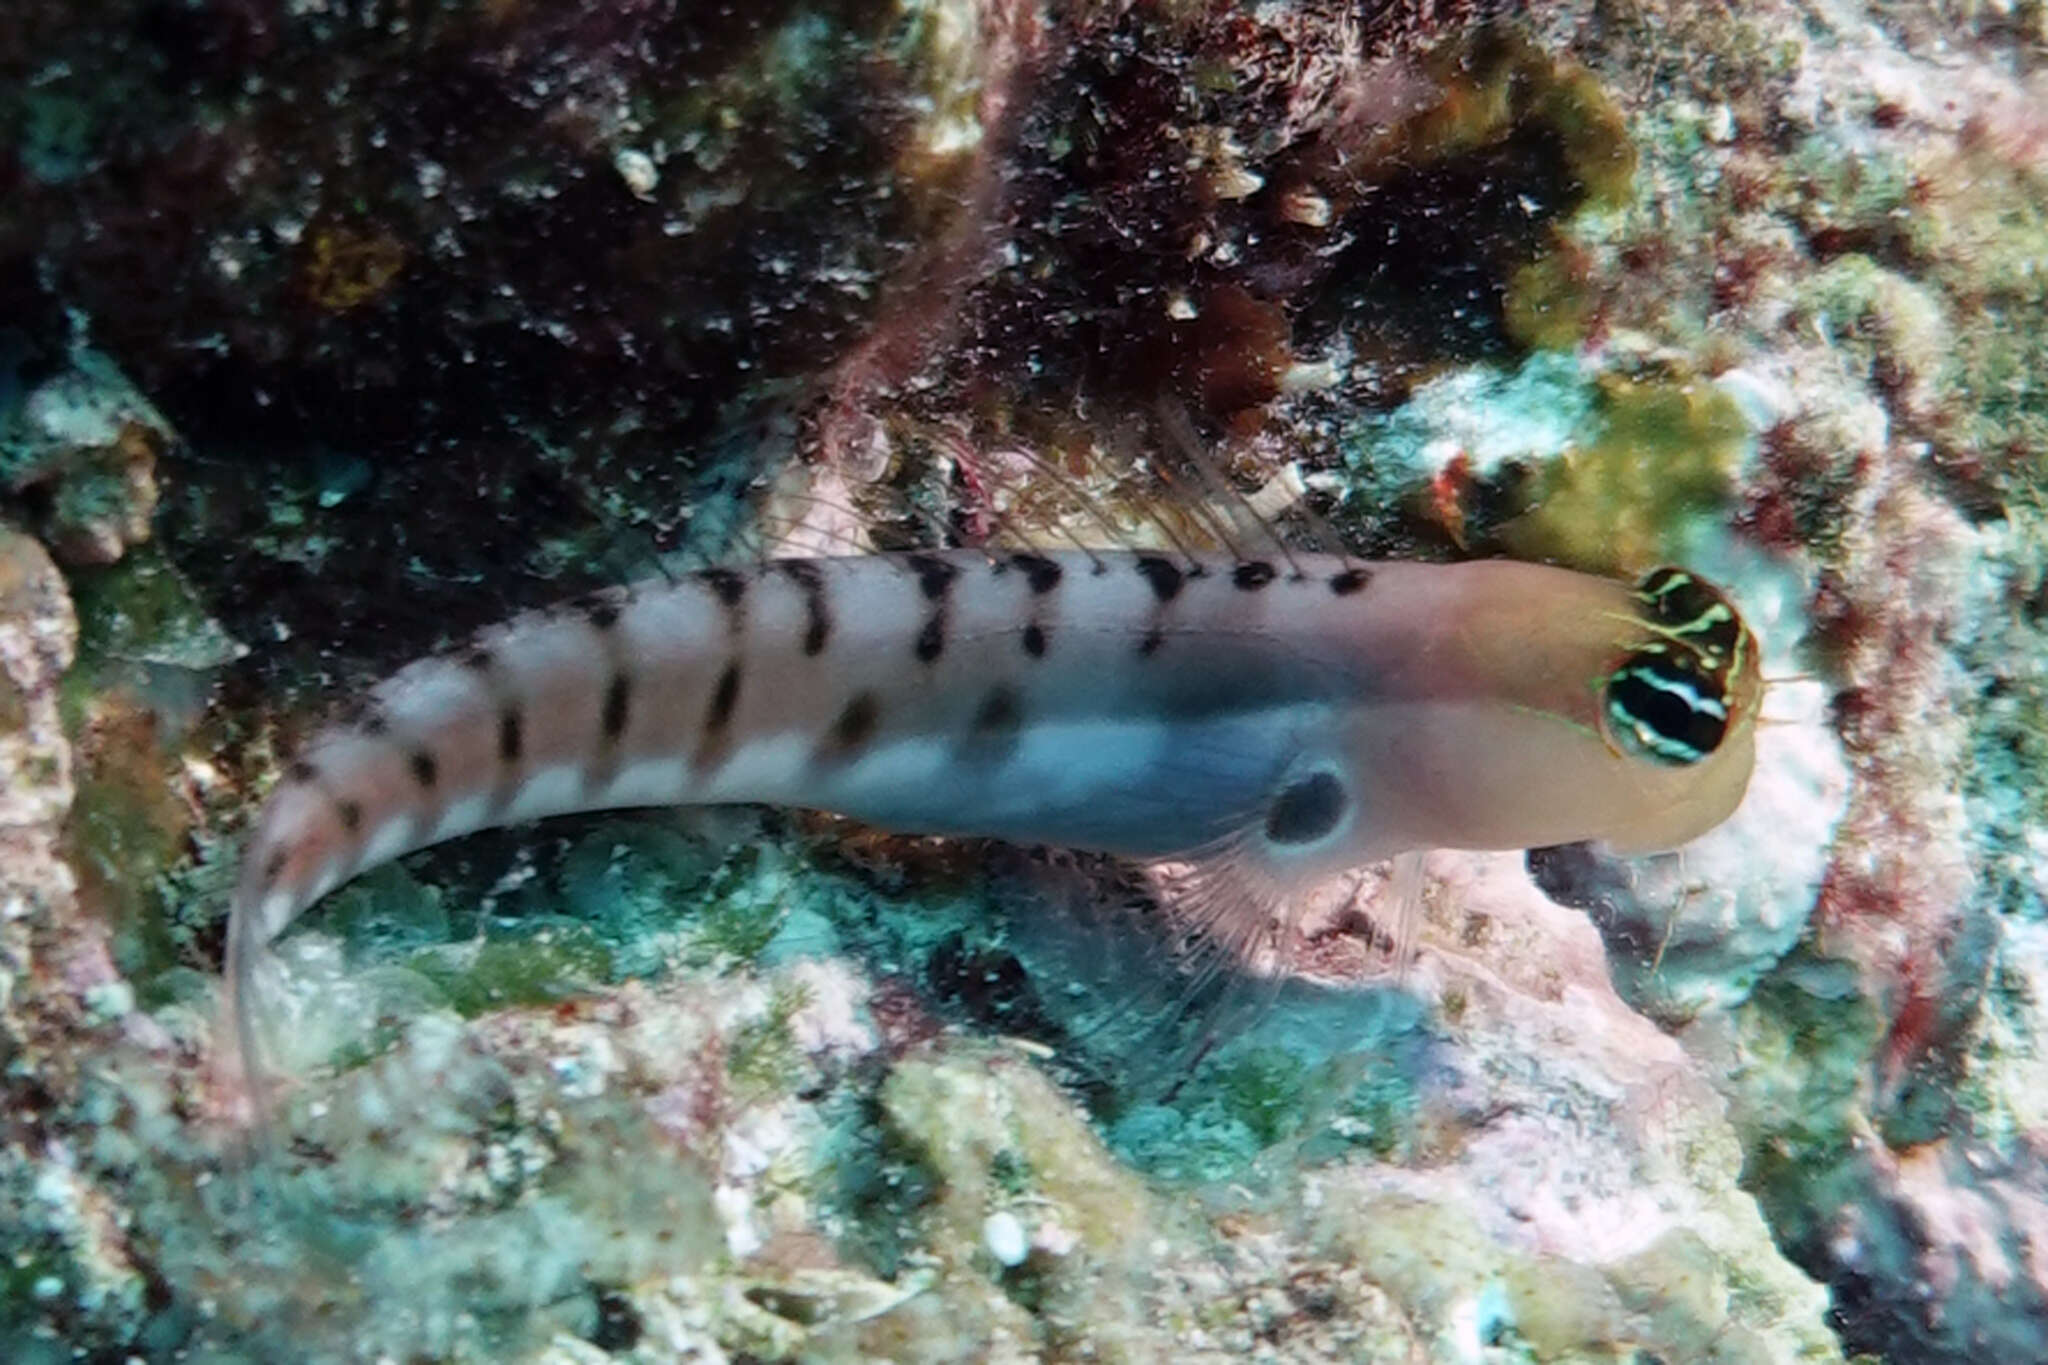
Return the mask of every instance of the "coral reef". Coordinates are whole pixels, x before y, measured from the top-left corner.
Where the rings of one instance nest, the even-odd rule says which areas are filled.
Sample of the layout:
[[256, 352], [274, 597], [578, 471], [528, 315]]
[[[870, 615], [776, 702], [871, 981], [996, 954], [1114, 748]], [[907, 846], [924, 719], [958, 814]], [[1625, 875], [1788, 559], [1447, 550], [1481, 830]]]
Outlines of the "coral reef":
[[[759, 7], [16, 2], [0, 38], [0, 1063], [0, 1354], [10, 1359], [966, 1360], [1963, 1360], [2046, 1356], [2048, 836], [2048, 105], [2041, 6], [1607, 3], [1028, 7], [1005, 1]], [[572, 820], [466, 839], [343, 888], [288, 939], [291, 1056], [266, 1141], [238, 1149], [209, 1084], [226, 889], [247, 815], [321, 702], [508, 609], [690, 557], [750, 553], [762, 513], [827, 549], [984, 536], [1208, 537], [1220, 503], [1378, 553], [1532, 556], [1625, 575], [1677, 560], [1723, 582], [1764, 639], [1770, 687], [1751, 795], [1725, 827], [1676, 853], [1624, 860], [1594, 846], [1427, 859], [1416, 956], [1390, 971], [1372, 915], [1406, 893], [1398, 875], [1332, 883], [1278, 981], [1245, 974], [1191, 999], [1158, 942], [1172, 878], [994, 847], [887, 838], [815, 816], [738, 810]], [[1186, 434], [1216, 449], [1214, 483], [1163, 489]]]

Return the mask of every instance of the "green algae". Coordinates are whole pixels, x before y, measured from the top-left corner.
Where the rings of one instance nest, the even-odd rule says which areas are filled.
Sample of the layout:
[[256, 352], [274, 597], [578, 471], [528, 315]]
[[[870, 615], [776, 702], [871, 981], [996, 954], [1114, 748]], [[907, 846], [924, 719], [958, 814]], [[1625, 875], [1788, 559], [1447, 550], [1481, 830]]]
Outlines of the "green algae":
[[113, 960], [124, 976], [146, 984], [172, 968], [198, 960], [196, 948], [204, 917], [183, 912], [186, 901], [170, 878], [184, 856], [189, 815], [160, 784], [161, 772], [145, 764], [140, 774], [130, 765], [117, 772], [102, 768], [80, 775], [67, 829], [67, 857], [80, 874], [84, 891], [109, 921]]
[[192, 675], [203, 675], [238, 657], [243, 651], [208, 614], [187, 580], [156, 545], [133, 547], [120, 562], [109, 566], [75, 568], [67, 575], [80, 626], [78, 659], [64, 682], [63, 698], [67, 725], [74, 727], [82, 720], [87, 700], [117, 686], [135, 689], [146, 700], [164, 705], [179, 719], [192, 713], [198, 705]]
[[116, 964], [147, 993], [165, 971], [202, 962], [201, 940], [225, 903], [226, 875], [215, 862], [189, 859], [190, 841], [207, 842], [176, 776], [180, 742], [196, 716], [213, 673], [239, 651], [201, 607], [183, 577], [155, 547], [144, 544], [111, 566], [74, 569], [69, 577], [80, 626], [77, 662], [60, 684], [59, 705], [67, 731], [74, 737], [76, 795], [67, 827], [68, 856], [84, 881], [86, 893], [111, 920]]
[[515, 936], [496, 936], [484, 942], [416, 954], [406, 964], [442, 990], [450, 1007], [466, 1019], [507, 1007], [544, 1005], [586, 994], [613, 979], [613, 959], [605, 944], [589, 928], [569, 922], [526, 928]]
[[[976, 1267], [993, 1278], [1009, 1303], [1029, 1314], [1034, 1333], [1055, 1350], [1082, 1331], [1097, 1332], [1125, 1317], [1149, 1230], [1157, 1226], [1157, 1210], [1143, 1182], [1117, 1162], [1091, 1127], [1052, 1082], [1030, 1067], [981, 1049], [963, 1048], [929, 1058], [905, 1059], [884, 1081], [879, 1095], [886, 1121], [932, 1174], [931, 1197], [918, 1214], [930, 1249], [942, 1262], [962, 1270]], [[1028, 1228], [1053, 1229], [1069, 1244], [1059, 1255], [1030, 1257], [1022, 1267], [1003, 1267], [990, 1256], [983, 1233], [989, 1214], [1011, 1210]], [[1026, 1176], [1029, 1194], [1015, 1192]]]
[[763, 845], [740, 850], [706, 889], [695, 917], [692, 954], [695, 961], [706, 962], [754, 963], [780, 931], [789, 900], [789, 881], [804, 872]]
[[1731, 396], [1707, 383], [1607, 377], [1600, 380], [1596, 435], [1538, 470], [1524, 497], [1525, 509], [1500, 530], [1501, 541], [1519, 557], [1560, 562], [1579, 568], [1626, 575], [1681, 557], [1698, 522], [1724, 513], [1732, 496], [1734, 475], [1752, 435], [1746, 420]]
[[1505, 1360], [1610, 1362], [1659, 1359], [1764, 1365], [1777, 1360], [1839, 1361], [1830, 1339], [1813, 1330], [1789, 1356], [1783, 1336], [1767, 1341], [1756, 1325], [1782, 1321], [1785, 1309], [1770, 1292], [1744, 1282], [1741, 1268], [1689, 1229], [1673, 1229], [1633, 1254], [1597, 1266], [1540, 1251], [1517, 1250], [1494, 1241], [1466, 1209], [1405, 1194], [1351, 1192], [1318, 1212], [1317, 1230], [1331, 1253], [1347, 1258], [1393, 1297], [1425, 1332], [1433, 1358], [1468, 1358], [1474, 1346], [1495, 1347]]
[[1524, 350], [1575, 349], [1589, 334], [1597, 300], [1589, 288], [1584, 254], [1572, 244], [1570, 224], [1581, 216], [1619, 209], [1631, 201], [1638, 157], [1625, 116], [1591, 73], [1542, 51], [1512, 29], [1490, 31], [1469, 48], [1455, 45], [1437, 58], [1444, 99], [1405, 128], [1410, 157], [1422, 164], [1447, 162], [1501, 145], [1513, 145], [1518, 159], [1544, 168], [1561, 182], [1548, 190], [1559, 198], [1560, 212], [1548, 233], [1523, 252], [1501, 254], [1502, 327], [1507, 341]]
[[1519, 345], [1530, 350], [1570, 351], [1576, 349], [1589, 333], [1597, 301], [1588, 286], [1588, 277], [1582, 255], [1562, 244], [1515, 271], [1508, 280], [1503, 304], [1506, 333]]
[[[880, 1099], [870, 1093], [845, 1097], [838, 1105], [837, 1119], [819, 1146], [819, 1200], [844, 1255], [890, 1279], [900, 1275], [924, 1256], [921, 1232], [926, 1209], [936, 1196], [939, 1176], [923, 1156], [921, 1146], [888, 1120]], [[1009, 1193], [1007, 1175], [996, 1175], [996, 1184]], [[1015, 1158], [1004, 1158], [1005, 1173], [1015, 1166]]]
[[1926, 284], [1886, 267], [1868, 255], [1853, 252], [1832, 261], [1804, 282], [1796, 297], [1808, 317], [1827, 334], [1836, 348], [1855, 358], [1878, 384], [1895, 388], [1911, 382], [1937, 382], [1947, 370], [1952, 342], [1941, 301]]
[[[544, 1114], [568, 1103], [545, 1073], [520, 1075], [446, 1045], [410, 1046], [344, 1076], [316, 1119], [294, 1125], [298, 1142], [322, 1159], [281, 1164], [268, 1175], [277, 1203], [237, 1209], [232, 1188], [213, 1201], [214, 1223], [166, 1227], [174, 1239], [160, 1249], [188, 1281], [219, 1284], [211, 1339], [251, 1358], [343, 1359], [373, 1350], [399, 1357], [471, 1360], [523, 1358], [559, 1333], [587, 1339], [600, 1329], [591, 1284], [637, 1284], [704, 1272], [718, 1248], [710, 1182], [701, 1164], [660, 1137], [632, 1105], [582, 1105], [574, 1123], [546, 1123]], [[158, 1201], [181, 1198], [169, 1189], [153, 1191]]]
[[1411, 158], [1420, 163], [1444, 161], [1502, 141], [1521, 130], [1535, 128], [1558, 156], [1569, 188], [1580, 202], [1595, 207], [1611, 207], [1627, 200], [1637, 160], [1624, 115], [1589, 72], [1551, 56], [1513, 28], [1490, 28], [1470, 45], [1452, 44], [1435, 54], [1433, 74], [1443, 83], [1443, 98], [1403, 128]]
[[805, 1058], [792, 1027], [796, 1015], [809, 1003], [809, 993], [799, 984], [781, 984], [772, 993], [767, 1010], [741, 1024], [729, 1041], [726, 1068], [736, 1092], [744, 1098], [763, 1098], [785, 1095], [796, 1089], [806, 1073]]
[[1801, 945], [1760, 982], [1733, 1018], [1739, 1064], [1729, 1079], [1732, 1116], [1746, 1156], [1741, 1184], [1755, 1196], [1780, 1245], [1797, 1250], [1829, 1235], [1829, 1214], [1852, 1200], [1856, 1191], [1853, 1141], [1868, 1100], [1871, 1061], [1884, 1037], [1885, 1022], [1875, 1004], [1861, 993], [1854, 967], [1824, 957], [1810, 945]]
[[1230, 1117], [1244, 1126], [1262, 1147], [1296, 1135], [1304, 1118], [1305, 1092], [1312, 1078], [1302, 1059], [1280, 1047], [1255, 1048], [1231, 1059], [1207, 1079]]
[[1424, 60], [1438, 97], [1339, 173], [1369, 189], [1342, 220], [1359, 242], [1338, 258], [1332, 277], [1307, 312], [1343, 314], [1360, 319], [1350, 336], [1366, 371], [1389, 398], [1449, 362], [1517, 356], [1545, 346], [1575, 349], [1592, 330], [1598, 299], [1587, 285], [1585, 254], [1573, 241], [1578, 225], [1629, 204], [1635, 196], [1636, 149], [1621, 109], [1589, 71], [1542, 49], [1515, 28], [1501, 25], [1443, 43]]
[[[443, 865], [450, 855], [430, 851], [375, 869], [328, 896], [306, 919], [310, 928], [338, 939], [351, 970], [382, 982], [374, 994], [401, 1012], [435, 1005], [468, 1020], [505, 1009], [543, 1007], [586, 997], [629, 979], [662, 979], [687, 970], [730, 976], [753, 965], [782, 926], [794, 870], [782, 855], [761, 845], [720, 849], [658, 817], [602, 819], [570, 843], [558, 862], [540, 877], [516, 872], [499, 895], [455, 894], [421, 877], [423, 869]], [[777, 990], [767, 1014], [743, 1028], [732, 1064], [733, 1075], [755, 1094], [783, 1090], [802, 1072], [789, 1021], [806, 1003], [800, 987]], [[397, 1040], [404, 1026], [381, 1013], [368, 1032], [340, 1040], [332, 1059], [338, 1066], [357, 1066]]]
[[1128, 1252], [1133, 1231], [1144, 1226], [1148, 1200], [1141, 1184], [1113, 1160], [1099, 1139], [1046, 1077], [1014, 1060], [968, 1048], [953, 1056], [905, 1060], [884, 1081], [880, 1097], [886, 1119], [937, 1178], [929, 1213], [942, 1246], [964, 1261], [976, 1257], [987, 1212], [1006, 1203], [1021, 1173], [1030, 1172], [1035, 1193], [1057, 1207], [1063, 1222], [1099, 1255]]

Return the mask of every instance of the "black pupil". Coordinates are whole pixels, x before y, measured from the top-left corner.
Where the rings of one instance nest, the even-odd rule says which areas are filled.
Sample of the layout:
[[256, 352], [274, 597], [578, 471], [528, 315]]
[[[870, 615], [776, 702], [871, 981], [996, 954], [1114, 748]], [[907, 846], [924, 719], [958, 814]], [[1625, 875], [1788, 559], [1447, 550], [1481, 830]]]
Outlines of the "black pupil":
[[1727, 718], [1699, 704], [1703, 696], [1719, 704], [1719, 689], [1713, 681], [1663, 655], [1639, 654], [1614, 676], [1609, 687], [1610, 704], [1665, 742], [1653, 749], [1653, 756], [1672, 762], [1693, 762], [1715, 751], [1726, 733]]
[[1265, 828], [1268, 839], [1277, 845], [1311, 843], [1329, 833], [1341, 819], [1346, 805], [1346, 794], [1340, 781], [1330, 772], [1317, 772], [1295, 782], [1280, 793], [1269, 810]]

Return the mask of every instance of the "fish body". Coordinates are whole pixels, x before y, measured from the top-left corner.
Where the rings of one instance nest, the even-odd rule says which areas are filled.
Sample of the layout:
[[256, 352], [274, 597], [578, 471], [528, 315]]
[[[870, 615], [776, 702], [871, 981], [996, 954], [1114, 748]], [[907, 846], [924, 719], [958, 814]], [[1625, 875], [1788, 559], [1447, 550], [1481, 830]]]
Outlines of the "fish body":
[[1626, 851], [1682, 844], [1727, 816], [1747, 784], [1758, 693], [1755, 643], [1720, 593], [1680, 570], [1660, 570], [1635, 585], [1555, 568], [1501, 561], [1438, 565], [1299, 555], [1276, 561], [1118, 552], [1003, 554], [955, 551], [767, 562], [609, 590], [514, 619], [383, 681], [291, 764], [255, 824], [230, 916], [230, 985], [242, 982], [294, 918], [341, 882], [406, 852], [477, 830], [571, 811], [650, 805], [754, 802], [836, 811], [897, 832], [985, 836], [1149, 859], [1216, 859], [1260, 905], [1303, 878], [1425, 847], [1514, 848], [1600, 838]]

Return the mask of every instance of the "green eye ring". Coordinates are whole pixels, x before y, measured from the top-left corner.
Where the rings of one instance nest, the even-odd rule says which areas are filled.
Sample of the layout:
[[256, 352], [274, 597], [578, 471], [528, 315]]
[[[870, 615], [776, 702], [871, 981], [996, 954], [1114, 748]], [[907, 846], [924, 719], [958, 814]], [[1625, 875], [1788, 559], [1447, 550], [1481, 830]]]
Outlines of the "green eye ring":
[[1745, 628], [1739, 616], [1720, 590], [1682, 569], [1668, 566], [1649, 571], [1637, 585], [1636, 595], [1644, 605], [1646, 622], [1663, 636], [1691, 648], [1715, 665], [1732, 665], [1740, 658]]

